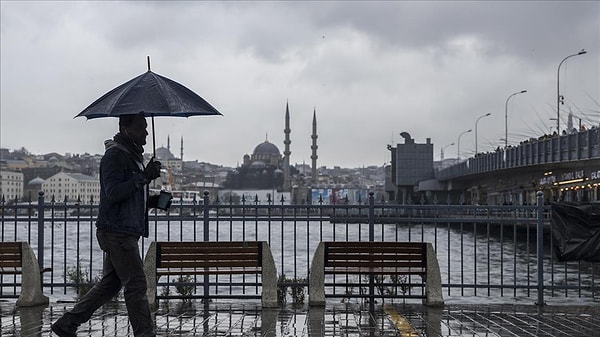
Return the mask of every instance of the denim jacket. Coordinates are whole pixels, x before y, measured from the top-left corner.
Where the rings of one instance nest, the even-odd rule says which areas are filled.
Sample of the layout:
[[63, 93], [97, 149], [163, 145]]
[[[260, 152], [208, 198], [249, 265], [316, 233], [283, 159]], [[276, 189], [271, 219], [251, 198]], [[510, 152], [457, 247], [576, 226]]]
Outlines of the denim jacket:
[[146, 181], [143, 175], [143, 164], [136, 161], [126, 148], [110, 140], [105, 142], [106, 151], [100, 162], [100, 198], [99, 213], [96, 224], [97, 228], [131, 235], [148, 237], [147, 188]]

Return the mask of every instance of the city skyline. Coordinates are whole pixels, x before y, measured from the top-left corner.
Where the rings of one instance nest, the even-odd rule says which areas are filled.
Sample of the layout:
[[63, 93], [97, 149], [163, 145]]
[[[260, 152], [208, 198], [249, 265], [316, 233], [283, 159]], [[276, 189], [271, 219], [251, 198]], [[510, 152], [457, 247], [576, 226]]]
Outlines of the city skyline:
[[[105, 153], [88, 153], [90, 152], [79, 153], [68, 151], [63, 152], [53, 151], [41, 153], [35, 153], [31, 151], [23, 146], [14, 149], [1, 147], [0, 149], [7, 149], [12, 155], [16, 152], [21, 152], [24, 148], [32, 157], [44, 157], [53, 154], [57, 154], [63, 157], [68, 158], [87, 155], [92, 156], [103, 156]], [[193, 162], [204, 163], [210, 165], [221, 166], [224, 168], [235, 169], [238, 165], [230, 166], [222, 163], [205, 161], [199, 158], [185, 158], [184, 156], [183, 162]], [[329, 169], [337, 167], [348, 169], [360, 169], [366, 167], [382, 167], [382, 165], [377, 165], [351, 166], [329, 165], [331, 166], [324, 165], [318, 165], [318, 167], [325, 167]], [[310, 171], [310, 162], [290, 162], [290, 165], [294, 167], [305, 167], [307, 171]], [[171, 149], [171, 154], [173, 154], [174, 158], [169, 160], [181, 160], [181, 156], [178, 152]], [[151, 152], [144, 152], [145, 157], [151, 156]], [[162, 145], [156, 149], [168, 147]], [[243, 154], [240, 154], [240, 164], [241, 166], [241, 161]], [[247, 154], [251, 155], [252, 151]], [[157, 156], [160, 151], [157, 151]], [[149, 144], [144, 147], [150, 146]]]

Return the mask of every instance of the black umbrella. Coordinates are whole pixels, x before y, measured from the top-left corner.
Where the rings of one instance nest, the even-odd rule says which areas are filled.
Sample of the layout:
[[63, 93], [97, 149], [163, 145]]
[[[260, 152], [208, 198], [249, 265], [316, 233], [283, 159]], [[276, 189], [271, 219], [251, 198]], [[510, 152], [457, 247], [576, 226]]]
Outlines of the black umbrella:
[[107, 117], [116, 117], [143, 112], [146, 117], [152, 117], [153, 155], [155, 155], [155, 145], [154, 116], [168, 116], [185, 117], [203, 115], [223, 115], [201, 97], [186, 87], [172, 80], [152, 72], [150, 68], [150, 58], [147, 57], [148, 71], [113, 89], [95, 101], [75, 117], [84, 116], [88, 119]]

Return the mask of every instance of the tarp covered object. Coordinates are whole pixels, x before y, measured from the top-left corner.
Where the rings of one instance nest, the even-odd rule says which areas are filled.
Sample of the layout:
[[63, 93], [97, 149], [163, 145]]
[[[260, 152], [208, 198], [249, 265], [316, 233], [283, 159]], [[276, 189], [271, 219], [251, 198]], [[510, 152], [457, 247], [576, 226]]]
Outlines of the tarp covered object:
[[554, 244], [559, 261], [579, 261], [600, 262], [600, 203], [589, 203], [585, 204], [573, 203], [552, 203], [552, 232]]

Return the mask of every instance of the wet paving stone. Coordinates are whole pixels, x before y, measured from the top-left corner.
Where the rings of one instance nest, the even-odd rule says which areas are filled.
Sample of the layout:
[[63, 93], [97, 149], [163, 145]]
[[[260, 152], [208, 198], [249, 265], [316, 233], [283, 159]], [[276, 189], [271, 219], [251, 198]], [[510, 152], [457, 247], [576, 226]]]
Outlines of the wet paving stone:
[[[157, 336], [357, 336], [443, 337], [466, 336], [548, 336], [552, 337], [567, 336], [600, 336], [600, 306], [589, 305], [547, 306], [539, 307], [532, 305], [447, 305], [442, 308], [429, 308], [422, 305], [393, 304], [379, 305], [371, 312], [367, 306], [356, 304], [328, 303], [326, 307], [285, 307], [273, 309], [262, 309], [258, 303], [212, 303], [207, 306], [170, 304], [159, 308], [155, 313]], [[43, 336], [52, 336], [49, 325], [67, 310], [74, 304], [53, 303], [48, 307], [16, 308], [14, 301], [2, 301], [0, 305], [0, 337]], [[126, 337], [133, 336], [124, 303], [114, 306], [106, 307], [97, 311], [90, 321], [79, 327], [78, 336]]]

